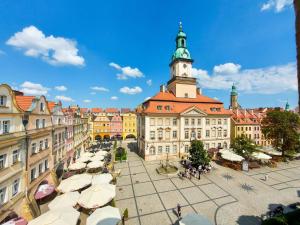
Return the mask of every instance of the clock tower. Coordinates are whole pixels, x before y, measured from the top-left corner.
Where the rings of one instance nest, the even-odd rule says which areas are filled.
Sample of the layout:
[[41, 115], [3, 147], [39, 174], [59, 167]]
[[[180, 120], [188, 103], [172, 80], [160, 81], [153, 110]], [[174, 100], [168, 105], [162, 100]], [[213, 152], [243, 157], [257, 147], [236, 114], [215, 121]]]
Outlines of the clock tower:
[[167, 88], [177, 97], [192, 98], [196, 98], [196, 78], [192, 78], [192, 65], [193, 61], [187, 48], [186, 35], [183, 31], [181, 21], [179, 25], [179, 30], [176, 39], [176, 48], [172, 56], [171, 62], [169, 66], [170, 66], [170, 75], [171, 79], [169, 80]]

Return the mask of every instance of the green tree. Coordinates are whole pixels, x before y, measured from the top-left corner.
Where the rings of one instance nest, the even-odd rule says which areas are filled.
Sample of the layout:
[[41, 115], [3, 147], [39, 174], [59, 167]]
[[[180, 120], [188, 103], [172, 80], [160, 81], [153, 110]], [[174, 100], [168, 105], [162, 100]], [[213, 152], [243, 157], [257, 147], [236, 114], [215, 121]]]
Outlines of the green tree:
[[256, 145], [255, 144], [252, 140], [247, 137], [242, 135], [243, 136], [237, 137], [232, 141], [231, 147], [235, 153], [245, 158], [245, 159], [249, 159], [252, 154], [256, 149]]
[[191, 142], [191, 146], [189, 150], [190, 155], [189, 159], [192, 163], [192, 165], [198, 167], [199, 165], [208, 164], [209, 164], [210, 160], [211, 160], [209, 156], [207, 151], [204, 148], [203, 142], [198, 140], [194, 140]]
[[262, 120], [262, 131], [266, 138], [272, 141], [273, 147], [282, 152], [282, 156], [285, 157], [286, 153], [293, 153], [299, 146], [299, 137], [298, 130], [300, 126], [300, 119], [298, 114], [288, 111], [283, 111], [275, 110], [267, 113], [266, 117]]

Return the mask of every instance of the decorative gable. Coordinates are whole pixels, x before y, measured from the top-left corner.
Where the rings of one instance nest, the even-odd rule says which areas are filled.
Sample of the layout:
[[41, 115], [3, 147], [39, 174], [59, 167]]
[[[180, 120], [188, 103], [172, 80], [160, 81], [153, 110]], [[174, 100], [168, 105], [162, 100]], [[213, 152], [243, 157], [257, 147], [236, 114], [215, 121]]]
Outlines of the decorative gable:
[[193, 106], [193, 107], [190, 108], [181, 113], [181, 115], [188, 116], [207, 116], [207, 114], [199, 109]]

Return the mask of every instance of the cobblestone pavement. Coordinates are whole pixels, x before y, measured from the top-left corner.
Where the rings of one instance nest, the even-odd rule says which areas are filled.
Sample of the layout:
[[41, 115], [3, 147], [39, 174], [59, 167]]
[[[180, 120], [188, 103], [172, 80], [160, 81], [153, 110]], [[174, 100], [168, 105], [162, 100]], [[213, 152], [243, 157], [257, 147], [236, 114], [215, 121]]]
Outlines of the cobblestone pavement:
[[[286, 205], [300, 200], [300, 161], [295, 161], [288, 164], [280, 164], [278, 168], [263, 168], [252, 170], [249, 173], [236, 171], [213, 164], [213, 170], [210, 174], [201, 176], [200, 180], [193, 178], [191, 180], [185, 179], [181, 179], [176, 176], [165, 176], [157, 174], [156, 169], [159, 165], [159, 161], [146, 162], [133, 152], [128, 152], [128, 161], [115, 164], [115, 169], [121, 169], [121, 175], [117, 180], [117, 185], [116, 206], [123, 212], [127, 207], [129, 212], [129, 219], [125, 225], [164, 225], [177, 224], [176, 207], [178, 203], [182, 206], [182, 214], [183, 216], [190, 212], [196, 212], [206, 217], [217, 225], [253, 225], [260, 224], [259, 217], [275, 205], [280, 203]], [[266, 173], [269, 177], [267, 181], [263, 179]]]

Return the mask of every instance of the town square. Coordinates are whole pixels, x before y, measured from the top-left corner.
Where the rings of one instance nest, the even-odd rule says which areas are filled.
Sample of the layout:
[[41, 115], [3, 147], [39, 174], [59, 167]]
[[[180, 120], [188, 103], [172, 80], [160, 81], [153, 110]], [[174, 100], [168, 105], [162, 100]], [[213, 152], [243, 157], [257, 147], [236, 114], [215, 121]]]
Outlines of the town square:
[[0, 143], [0, 225], [246, 225], [300, 225], [300, 90], [300, 0], [251, 0], [226, 2], [222, 1], [154, 1], [118, 0], [106, 2], [88, 1], [50, 1], [22, 0], [0, 2]]

